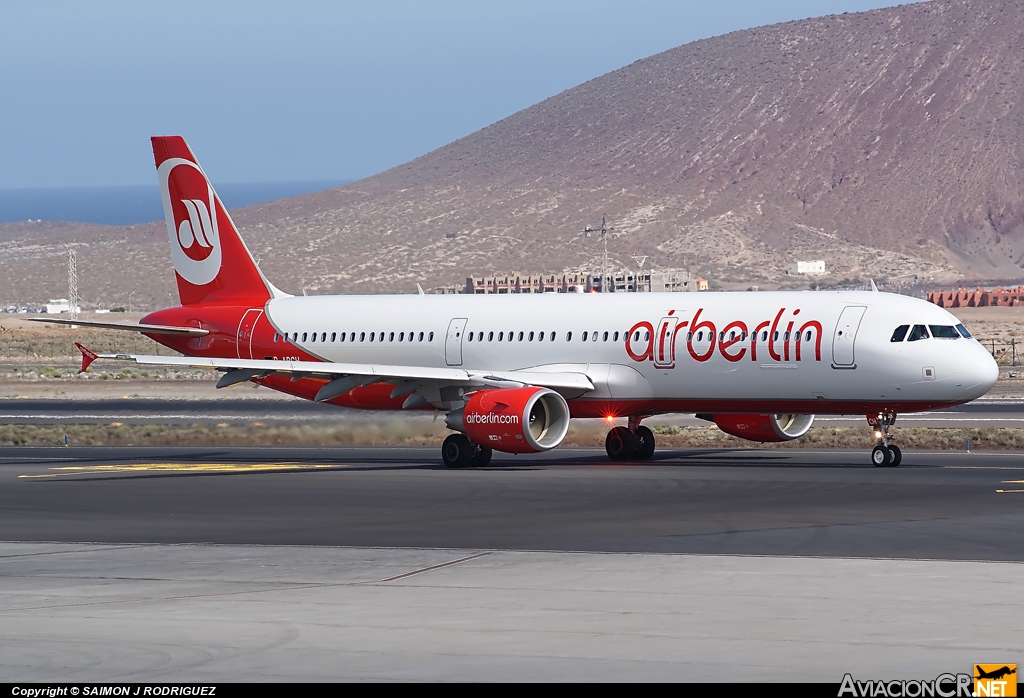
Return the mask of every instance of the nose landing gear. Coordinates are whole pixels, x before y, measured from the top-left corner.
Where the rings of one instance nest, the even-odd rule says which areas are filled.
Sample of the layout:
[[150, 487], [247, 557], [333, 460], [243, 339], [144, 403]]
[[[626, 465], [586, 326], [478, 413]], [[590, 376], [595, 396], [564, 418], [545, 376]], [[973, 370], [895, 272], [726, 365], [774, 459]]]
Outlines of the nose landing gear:
[[877, 467], [896, 467], [900, 465], [902, 458], [902, 453], [898, 446], [889, 443], [889, 427], [896, 422], [896, 414], [891, 412], [886, 412], [875, 415], [867, 415], [867, 420], [870, 426], [875, 429], [875, 434], [878, 439], [877, 445], [872, 449], [871, 456], [872, 463]]
[[606, 438], [606, 452], [613, 461], [640, 460], [647, 460], [651, 458], [656, 448], [654, 433], [647, 427], [643, 426], [639, 423], [645, 416], [631, 416], [627, 427], [614, 427], [608, 434]]

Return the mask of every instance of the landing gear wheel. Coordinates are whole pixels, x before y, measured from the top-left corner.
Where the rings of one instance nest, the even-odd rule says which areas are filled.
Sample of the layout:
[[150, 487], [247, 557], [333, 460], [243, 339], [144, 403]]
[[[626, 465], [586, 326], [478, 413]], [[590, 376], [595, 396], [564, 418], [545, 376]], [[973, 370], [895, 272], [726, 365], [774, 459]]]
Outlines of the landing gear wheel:
[[877, 445], [872, 449], [871, 456], [871, 460], [875, 467], [888, 467], [890, 459], [892, 458], [892, 453], [889, 448], [883, 445]]
[[614, 461], [624, 461], [632, 459], [637, 449], [637, 440], [631, 431], [624, 427], [615, 427], [608, 434], [606, 438], [606, 450], [610, 458]]
[[490, 447], [475, 445], [476, 447], [476, 451], [469, 463], [470, 467], [486, 467], [490, 462], [492, 457], [493, 451]]
[[653, 432], [648, 428], [644, 426], [638, 426], [635, 435], [637, 442], [637, 447], [633, 457], [638, 460], [649, 460], [655, 452], [655, 438]]
[[444, 441], [442, 445], [442, 458], [445, 465], [450, 468], [462, 468], [470, 465], [472, 459], [475, 454], [475, 446], [464, 434], [451, 434]]
[[888, 467], [897, 467], [900, 465], [902, 458], [902, 453], [898, 446], [889, 444], [888, 449], [890, 453], [890, 458], [888, 463]]

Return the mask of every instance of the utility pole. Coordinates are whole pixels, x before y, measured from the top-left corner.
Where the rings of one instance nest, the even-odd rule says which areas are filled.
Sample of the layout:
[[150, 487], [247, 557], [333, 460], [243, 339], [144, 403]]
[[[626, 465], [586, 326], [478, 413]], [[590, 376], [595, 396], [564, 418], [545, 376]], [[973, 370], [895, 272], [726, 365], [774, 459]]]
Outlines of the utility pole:
[[79, 299], [78, 298], [77, 267], [76, 252], [70, 245], [67, 247], [68, 265], [68, 298], [70, 306], [69, 316], [73, 320], [77, 320], [79, 315], [78, 310]]

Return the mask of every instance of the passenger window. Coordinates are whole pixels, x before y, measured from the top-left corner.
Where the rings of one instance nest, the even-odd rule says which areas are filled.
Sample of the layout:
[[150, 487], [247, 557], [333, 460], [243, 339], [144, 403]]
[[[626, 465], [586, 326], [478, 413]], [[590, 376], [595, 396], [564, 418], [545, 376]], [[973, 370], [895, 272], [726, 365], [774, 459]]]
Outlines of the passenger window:
[[910, 327], [909, 325], [901, 325], [895, 329], [891, 337], [890, 341], [895, 343], [904, 341]]
[[369, 336], [369, 342], [373, 342], [374, 341], [375, 333], [373, 332], [371, 332]]
[[966, 339], [972, 338], [972, 336], [963, 324], [957, 324], [956, 328], [960, 335]]
[[602, 341], [608, 341], [609, 335], [610, 334], [606, 331], [605, 331], [602, 336], [603, 337]]
[[532, 342], [534, 338], [534, 332], [531, 331], [529, 334], [528, 339]]
[[504, 333], [503, 332], [499, 332], [498, 335], [498, 342], [503, 341], [504, 335]]
[[360, 342], [364, 342], [366, 338], [365, 332], [361, 332], [359, 336], [359, 340]]
[[395, 333], [394, 332], [390, 332], [389, 337], [389, 342], [393, 342], [395, 337]]
[[302, 340], [303, 342], [307, 341], [307, 333], [304, 332], [302, 335]]
[[351, 342], [355, 342], [355, 336], [356, 336], [354, 332], [353, 331], [350, 335], [349, 339]]
[[910, 332], [910, 334], [907, 341], [916, 341], [929, 338], [928, 331], [924, 325], [915, 325]]
[[488, 332], [488, 342], [493, 341], [494, 337], [494, 335], [493, 331], [489, 331], [491, 332]]
[[645, 331], [644, 336], [644, 341], [649, 341], [650, 339], [650, 331]]
[[519, 341], [523, 341], [524, 337], [524, 332], [520, 331], [518, 337], [518, 339]]
[[571, 341], [572, 337], [572, 332], [570, 331], [566, 333], [566, 340], [567, 342]]
[[467, 341], [472, 342], [473, 340], [473, 333], [471, 332], [466, 335], [466, 337]]
[[582, 334], [582, 341], [587, 341], [588, 337], [588, 332], [586, 331], [585, 330]]
[[422, 342], [424, 338], [424, 333], [422, 332], [420, 332], [418, 336], [418, 341]]
[[929, 325], [930, 332], [933, 338], [948, 339], [960, 339], [959, 335], [955, 327], [951, 326]]
[[404, 341], [405, 332], [401, 332], [399, 335], [399, 342]]
[[693, 333], [692, 332], [688, 332], [687, 335], [687, 340], [688, 342], [692, 341], [693, 337]]
[[762, 331], [761, 337], [761, 341], [767, 341], [768, 332], [765, 330], [766, 331]]
[[638, 331], [636, 331], [634, 335], [634, 341], [639, 341], [640, 337], [640, 332]]
[[773, 341], [777, 341], [779, 338], [779, 332], [777, 331], [776, 330], [773, 334]]
[[697, 341], [699, 342], [703, 340], [703, 331], [699, 331], [697, 335]]
[[544, 339], [545, 333], [543, 332], [539, 332], [538, 335], [538, 341], [543, 341]]
[[599, 332], [595, 331], [591, 333], [591, 340], [594, 342], [598, 341], [598, 333]]
[[428, 341], [431, 342], [433, 341], [434, 337], [434, 333], [432, 332], [430, 332], [428, 337]]
[[812, 332], [809, 330], [807, 330], [804, 337], [805, 341], [810, 341], [812, 336]]
[[331, 341], [332, 343], [336, 341], [337, 337], [337, 333], [336, 332], [332, 332], [331, 335]]
[[790, 332], [788, 331], [786, 331], [784, 335], [784, 341], [788, 342], [790, 339]]
[[339, 339], [342, 343], [346, 341], [346, 333], [341, 333]]
[[510, 342], [513, 341], [513, 332], [509, 332], [507, 336], [507, 340]]
[[618, 341], [619, 337], [619, 333], [617, 330], [615, 333], [614, 331], [613, 341]]
[[482, 332], [478, 332], [477, 340], [479, 341], [483, 341], [483, 332], [481, 331]]

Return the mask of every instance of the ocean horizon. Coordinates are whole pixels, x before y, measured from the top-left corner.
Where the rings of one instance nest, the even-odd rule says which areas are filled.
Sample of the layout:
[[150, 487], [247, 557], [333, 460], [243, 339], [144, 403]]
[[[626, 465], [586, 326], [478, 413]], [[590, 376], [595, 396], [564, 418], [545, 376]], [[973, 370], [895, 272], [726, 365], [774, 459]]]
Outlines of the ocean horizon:
[[[141, 185], [97, 187], [68, 187], [0, 189], [0, 222], [47, 221], [64, 221], [113, 225], [130, 225], [162, 220], [164, 216], [158, 185]], [[216, 184], [216, 190], [227, 209], [242, 207], [341, 186], [353, 180], [312, 180], [306, 181]]]

